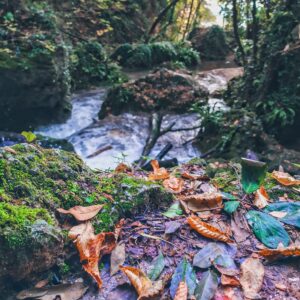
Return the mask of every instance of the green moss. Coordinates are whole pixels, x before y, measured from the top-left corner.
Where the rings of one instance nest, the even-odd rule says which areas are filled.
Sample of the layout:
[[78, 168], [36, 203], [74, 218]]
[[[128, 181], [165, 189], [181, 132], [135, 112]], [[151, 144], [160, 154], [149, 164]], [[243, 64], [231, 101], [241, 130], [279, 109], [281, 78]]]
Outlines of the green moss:
[[30, 208], [26, 206], [22, 205], [13, 205], [9, 203], [0, 203], [0, 234], [4, 240], [8, 245], [12, 247], [24, 245], [28, 239], [29, 229], [30, 225], [34, 224], [38, 220], [44, 220], [50, 225], [54, 223], [54, 222], [47, 210], [42, 208]]

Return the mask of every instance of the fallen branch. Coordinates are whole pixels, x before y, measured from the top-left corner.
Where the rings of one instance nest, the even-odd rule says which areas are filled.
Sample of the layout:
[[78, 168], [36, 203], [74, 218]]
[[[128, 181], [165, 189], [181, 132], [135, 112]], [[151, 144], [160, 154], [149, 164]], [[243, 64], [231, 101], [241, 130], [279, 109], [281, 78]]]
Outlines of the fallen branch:
[[108, 146], [105, 146], [97, 150], [93, 153], [87, 156], [87, 158], [91, 158], [95, 157], [104, 152], [112, 149], [112, 146], [110, 145], [106, 145]]

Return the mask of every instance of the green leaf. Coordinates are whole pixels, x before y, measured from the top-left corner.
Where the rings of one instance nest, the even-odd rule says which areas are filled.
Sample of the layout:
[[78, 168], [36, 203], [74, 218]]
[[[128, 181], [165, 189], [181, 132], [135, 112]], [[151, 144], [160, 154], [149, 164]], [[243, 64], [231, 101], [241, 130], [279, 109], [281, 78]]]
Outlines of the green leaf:
[[173, 218], [179, 216], [183, 214], [183, 212], [180, 206], [179, 202], [175, 202], [177, 203], [172, 204], [170, 208], [164, 213], [162, 214], [165, 216], [169, 218]]
[[264, 210], [267, 213], [276, 211], [281, 212], [286, 212], [287, 214], [283, 217], [279, 219], [282, 222], [296, 227], [300, 229], [300, 203], [288, 202], [276, 202], [278, 203], [273, 203], [267, 206]]
[[232, 201], [236, 200], [236, 197], [229, 193], [223, 192], [221, 194], [223, 199], [226, 200], [232, 200]]
[[248, 194], [255, 192], [261, 185], [263, 181], [265, 178], [267, 170], [267, 166], [266, 163], [248, 159], [242, 158], [242, 163], [241, 161], [242, 169], [242, 176], [241, 181], [244, 191]]
[[271, 216], [265, 213], [256, 211], [251, 209], [246, 215], [247, 220], [253, 231], [256, 237], [265, 245], [270, 248], [276, 249], [280, 243], [286, 247], [290, 244], [290, 239], [288, 234], [281, 223]]
[[28, 132], [24, 131], [20, 134], [23, 135], [28, 143], [30, 143], [36, 140], [37, 137], [36, 136], [34, 133], [30, 132]]
[[229, 214], [231, 214], [236, 211], [240, 204], [240, 202], [238, 201], [229, 201], [225, 203], [224, 206], [224, 211]]
[[162, 253], [160, 251], [159, 254], [156, 258], [155, 257], [151, 263], [150, 269], [149, 270], [147, 274], [149, 278], [153, 281], [154, 281], [159, 277], [165, 266], [165, 259]]
[[190, 296], [194, 295], [194, 293], [196, 286], [197, 282], [196, 275], [190, 263], [184, 258], [178, 265], [173, 275], [170, 288], [170, 293], [173, 299], [175, 297], [176, 291], [180, 282], [185, 281], [188, 287], [189, 294]]
[[209, 300], [213, 298], [217, 290], [218, 286], [218, 278], [217, 274], [213, 271], [209, 270], [203, 274], [203, 276], [199, 282], [199, 283], [195, 291], [196, 300]]

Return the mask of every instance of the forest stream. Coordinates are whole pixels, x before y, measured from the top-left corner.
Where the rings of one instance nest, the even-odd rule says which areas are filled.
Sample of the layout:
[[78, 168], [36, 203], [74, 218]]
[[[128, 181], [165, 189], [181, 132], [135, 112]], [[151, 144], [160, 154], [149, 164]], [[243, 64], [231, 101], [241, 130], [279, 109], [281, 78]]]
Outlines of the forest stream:
[[[72, 112], [70, 117], [64, 124], [53, 124], [46, 126], [39, 127], [35, 132], [46, 136], [58, 139], [67, 139], [74, 147], [77, 154], [92, 168], [104, 169], [113, 168], [122, 160], [131, 163], [139, 158], [145, 143], [149, 129], [148, 115], [144, 113], [139, 114], [125, 113], [118, 116], [109, 115], [104, 120], [97, 120], [99, 111], [107, 93], [107, 88], [103, 88], [74, 95], [72, 101]], [[184, 130], [169, 132], [160, 137], [152, 151], [151, 156], [155, 157], [159, 152], [167, 143], [171, 143], [173, 147], [164, 158], [168, 159], [177, 158], [180, 163], [186, 162], [194, 157], [199, 156], [200, 152], [192, 143], [198, 132], [198, 128], [190, 130]], [[205, 87], [209, 92], [210, 96], [208, 101], [209, 105], [215, 109], [227, 110], [226, 106], [222, 100], [214, 96], [214, 92], [226, 89], [228, 80], [226, 76], [227, 73], [231, 77], [230, 73], [237, 74], [241, 74], [242, 68], [236, 67], [235, 68], [206, 70], [202, 72], [198, 70], [194, 72], [194, 77], [198, 80], [200, 85]], [[171, 114], [164, 116], [162, 127], [167, 128], [171, 123], [176, 122], [173, 130], [180, 129], [197, 127], [200, 122], [198, 114], [192, 112], [179, 115]], [[148, 74], [145, 72], [131, 72], [127, 74], [131, 80], [135, 80]], [[226, 66], [226, 64], [217, 62], [214, 66]], [[103, 152], [97, 155], [96, 151], [103, 149]]]

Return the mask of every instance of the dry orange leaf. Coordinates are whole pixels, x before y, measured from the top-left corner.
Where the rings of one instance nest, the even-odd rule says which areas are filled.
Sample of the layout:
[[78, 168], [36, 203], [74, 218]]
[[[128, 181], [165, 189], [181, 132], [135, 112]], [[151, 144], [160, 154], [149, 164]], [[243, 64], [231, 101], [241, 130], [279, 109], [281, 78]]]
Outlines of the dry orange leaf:
[[300, 185], [300, 180], [297, 180], [289, 174], [284, 172], [278, 171], [273, 171], [272, 173], [272, 177], [278, 181], [280, 183], [285, 186]]
[[161, 280], [154, 282], [153, 282], [146, 276], [144, 272], [137, 268], [132, 267], [128, 266], [127, 267], [121, 266], [120, 267], [120, 268], [128, 278], [136, 290], [139, 296], [138, 299], [139, 300], [153, 299], [155, 297], [159, 296], [163, 290], [164, 286]]
[[233, 242], [230, 238], [227, 233], [221, 231], [217, 228], [209, 224], [204, 222], [199, 218], [195, 216], [191, 216], [187, 218], [187, 220], [188, 224], [197, 232], [205, 237], [212, 239], [217, 240], [228, 243], [233, 243]]
[[59, 208], [56, 210], [63, 214], [70, 214], [74, 216], [78, 221], [86, 221], [91, 219], [97, 215], [101, 209], [102, 209], [103, 205], [93, 205], [91, 206], [85, 207], [81, 206], [77, 206], [73, 207], [68, 210], [66, 210], [62, 208]]
[[263, 249], [258, 252], [258, 254], [262, 256], [270, 259], [274, 259], [281, 256], [287, 257], [294, 256], [300, 256], [300, 246], [291, 246], [286, 248], [270, 249]]
[[121, 163], [115, 168], [115, 172], [119, 173], [123, 173], [130, 172], [132, 171], [130, 167], [123, 163]]
[[230, 276], [223, 274], [221, 276], [221, 284], [224, 286], [231, 286], [235, 287], [240, 286], [240, 282], [239, 281], [235, 276]]
[[187, 285], [185, 281], [181, 281], [178, 286], [174, 299], [175, 300], [187, 300], [188, 293], [188, 289]]
[[168, 190], [173, 193], [181, 193], [183, 188], [184, 182], [182, 179], [174, 177], [170, 177], [172, 178], [166, 179], [163, 182], [164, 187]]
[[153, 169], [153, 173], [150, 173], [149, 175], [149, 179], [152, 180], [162, 180], [167, 179], [169, 178], [169, 174], [167, 170], [164, 168], [160, 168], [157, 160], [152, 160], [151, 163], [151, 165]]
[[262, 185], [259, 190], [256, 191], [255, 196], [254, 202], [253, 202], [255, 206], [261, 209], [262, 209], [268, 205], [270, 200], [269, 196], [266, 191], [264, 187]]
[[102, 233], [95, 235], [93, 226], [90, 222], [86, 222], [72, 228], [69, 232], [69, 236], [74, 242], [76, 246], [80, 256], [80, 261], [82, 262], [84, 270], [88, 273], [95, 279], [97, 283], [100, 289], [102, 285], [102, 279], [101, 281], [98, 265], [99, 261], [103, 255], [108, 254], [114, 249], [116, 245], [115, 234], [112, 232]]
[[222, 206], [222, 196], [220, 193], [210, 192], [205, 192], [207, 193], [192, 195], [179, 197], [178, 199], [185, 203], [186, 203], [186, 208], [187, 208], [191, 211], [196, 212], [209, 210], [219, 208], [223, 207]]

